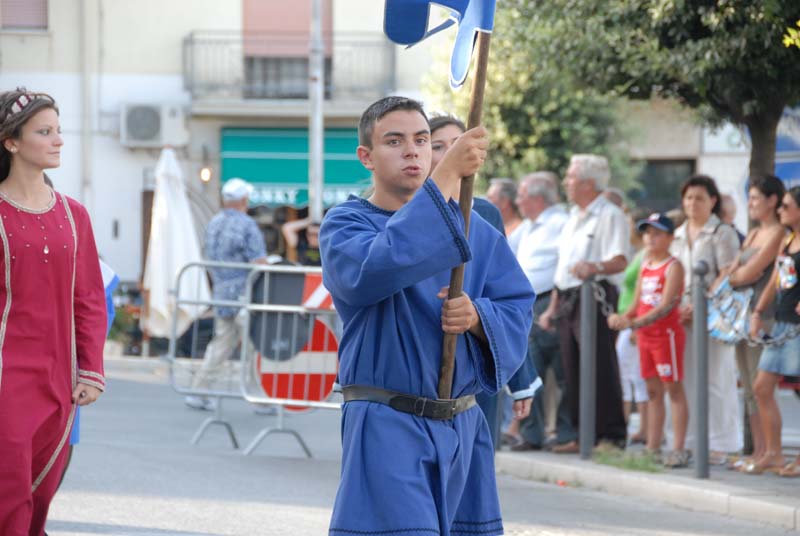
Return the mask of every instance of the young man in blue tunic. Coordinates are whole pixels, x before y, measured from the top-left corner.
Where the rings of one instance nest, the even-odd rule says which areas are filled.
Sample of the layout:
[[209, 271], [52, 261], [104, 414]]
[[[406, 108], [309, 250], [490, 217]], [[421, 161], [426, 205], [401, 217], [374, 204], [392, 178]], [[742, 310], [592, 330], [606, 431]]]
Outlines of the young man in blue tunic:
[[[469, 239], [465, 238], [463, 218], [455, 198], [462, 177], [477, 172], [485, 158], [488, 143], [482, 126], [466, 132], [451, 148], [430, 176], [430, 131], [421, 103], [403, 97], [387, 97], [371, 105], [360, 118], [358, 158], [373, 173], [374, 193], [367, 199], [353, 197], [328, 212], [320, 231], [323, 278], [343, 322], [339, 376], [345, 400], [342, 419], [342, 472], [329, 532], [330, 536], [382, 535], [431, 536], [502, 535], [503, 530], [494, 472], [494, 454], [487, 424], [473, 397], [478, 392], [496, 393], [524, 361], [535, 295], [503, 236], [473, 212]], [[443, 331], [458, 334], [451, 401], [437, 400]], [[451, 268], [466, 263], [462, 297], [446, 300]]]

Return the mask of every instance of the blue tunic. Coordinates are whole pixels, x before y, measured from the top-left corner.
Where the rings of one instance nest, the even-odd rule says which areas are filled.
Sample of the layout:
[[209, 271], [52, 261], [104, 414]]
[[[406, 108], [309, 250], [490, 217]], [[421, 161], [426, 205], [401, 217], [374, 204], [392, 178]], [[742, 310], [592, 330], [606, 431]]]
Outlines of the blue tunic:
[[485, 220], [505, 236], [504, 224], [499, 210], [487, 200], [482, 198], [477, 197], [473, 199], [473, 211], [480, 215]]
[[[485, 346], [469, 333], [458, 337], [452, 393], [454, 397], [499, 390], [524, 361], [535, 295], [503, 236], [473, 212], [469, 241], [464, 237], [462, 216], [456, 201], [446, 201], [430, 178], [408, 203], [394, 213], [355, 197], [329, 211], [320, 230], [323, 278], [343, 322], [339, 376], [342, 385], [368, 385], [436, 399], [442, 345], [440, 288], [449, 285], [450, 269], [467, 261], [463, 288], [474, 303], [489, 342]], [[493, 448], [484, 416], [476, 406], [447, 421], [432, 420], [397, 411], [378, 403], [355, 401], [344, 404], [342, 419], [342, 473], [329, 532], [330, 536], [351, 536], [369, 534], [415, 536], [485, 534], [503, 534], [494, 473]]]

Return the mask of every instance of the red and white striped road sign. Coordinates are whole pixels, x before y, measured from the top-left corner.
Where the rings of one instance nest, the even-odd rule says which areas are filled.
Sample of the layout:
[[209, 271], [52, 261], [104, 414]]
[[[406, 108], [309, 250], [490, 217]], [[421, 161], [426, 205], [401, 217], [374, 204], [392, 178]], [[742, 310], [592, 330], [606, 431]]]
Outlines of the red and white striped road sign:
[[[302, 349], [288, 360], [278, 361], [259, 356], [258, 360], [262, 386], [266, 395], [275, 398], [308, 401], [322, 401], [327, 399], [331, 393], [338, 369], [338, 342], [332, 329], [320, 318], [314, 320], [311, 336]], [[330, 295], [322, 284], [321, 274], [306, 274], [302, 305], [310, 309], [333, 309]], [[292, 411], [305, 411], [308, 407], [287, 405], [286, 409]]]
[[333, 302], [330, 294], [323, 284], [322, 279], [322, 275], [317, 272], [312, 274], [306, 274], [304, 282], [303, 297], [302, 305], [310, 309], [333, 309]]

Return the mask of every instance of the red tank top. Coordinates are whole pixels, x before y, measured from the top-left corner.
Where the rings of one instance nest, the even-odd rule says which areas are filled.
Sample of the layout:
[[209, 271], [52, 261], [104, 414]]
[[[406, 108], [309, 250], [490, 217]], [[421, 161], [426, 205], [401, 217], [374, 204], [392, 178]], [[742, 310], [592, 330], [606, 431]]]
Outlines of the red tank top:
[[[661, 304], [663, 299], [663, 294], [666, 283], [666, 275], [669, 267], [677, 260], [672, 255], [654, 267], [649, 261], [644, 263], [640, 272], [641, 290], [640, 297], [636, 307], [636, 317], [639, 318]], [[666, 329], [675, 330], [680, 326], [680, 320], [678, 307], [674, 307], [666, 316], [647, 326], [639, 329], [639, 333], [648, 336], [666, 335]], [[683, 291], [682, 285], [680, 291], [681, 295]]]

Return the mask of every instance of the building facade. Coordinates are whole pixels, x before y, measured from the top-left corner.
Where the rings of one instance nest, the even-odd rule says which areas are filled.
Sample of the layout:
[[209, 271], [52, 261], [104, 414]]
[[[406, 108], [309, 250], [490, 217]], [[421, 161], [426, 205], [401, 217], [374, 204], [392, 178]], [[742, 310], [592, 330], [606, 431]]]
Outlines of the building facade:
[[[100, 253], [125, 281], [138, 281], [141, 276], [153, 183], [152, 171], [164, 144], [177, 149], [200, 228], [218, 207], [219, 182], [236, 175], [256, 183], [255, 201], [269, 205], [302, 206], [307, 198], [308, 154], [308, 46], [311, 3], [274, 0], [140, 0], [136, 2], [101, 0], [1, 0], [0, 5], [0, 88], [23, 87], [52, 94], [59, 104], [65, 143], [61, 168], [49, 172], [58, 189], [86, 204], [91, 214]], [[357, 120], [366, 105], [384, 95], [399, 92], [417, 97], [424, 68], [430, 61], [425, 45], [406, 51], [389, 43], [382, 34], [383, 3], [372, 0], [324, 0], [323, 34], [325, 46], [325, 202], [331, 205], [367, 184], [369, 177], [355, 158]], [[199, 179], [204, 167], [208, 182]]]
[[[747, 195], [750, 152], [750, 140], [746, 129], [727, 124], [715, 129], [701, 126], [691, 112], [672, 102], [654, 100], [627, 103], [622, 115], [628, 118], [634, 141], [630, 147], [631, 157], [645, 163], [640, 180], [643, 190], [635, 200], [641, 205], [664, 210], [679, 206], [679, 187], [691, 173], [701, 173], [714, 177], [722, 194], [729, 194], [735, 199], [738, 208], [735, 223], [738, 228], [744, 230], [748, 228]], [[800, 185], [800, 109], [786, 109], [778, 126], [775, 173], [789, 187]]]
[[[164, 144], [177, 148], [200, 231], [218, 207], [220, 182], [237, 175], [255, 184], [254, 202], [271, 207], [302, 207], [307, 201], [308, 161], [308, 56], [312, 1], [256, 0], [139, 0], [135, 3], [110, 0], [0, 0], [0, 88], [23, 87], [52, 94], [59, 104], [65, 142], [61, 168], [49, 173], [60, 190], [84, 203], [91, 213], [100, 253], [125, 282], [140, 280], [148, 234], [154, 165]], [[335, 204], [368, 185], [370, 177], [355, 158], [357, 120], [366, 105], [382, 96], [395, 93], [423, 99], [421, 84], [431, 67], [432, 49], [446, 44], [446, 31], [409, 49], [390, 44], [383, 35], [383, 2], [375, 0], [322, 0], [325, 61], [324, 148], [325, 205]], [[745, 189], [749, 152], [745, 135], [731, 126], [713, 133], [700, 127], [689, 114], [670, 102], [631, 103], [624, 112], [636, 133], [630, 155], [645, 162], [643, 196], [666, 207], [678, 202], [678, 186], [693, 171], [715, 176], [724, 192], [733, 194], [739, 203], [738, 226], [746, 228]], [[266, 224], [280, 219], [279, 209], [256, 214]], [[790, 146], [783, 159], [800, 160], [799, 143]], [[271, 246], [281, 240], [274, 224], [265, 237]], [[797, 117], [783, 128], [798, 140]]]

